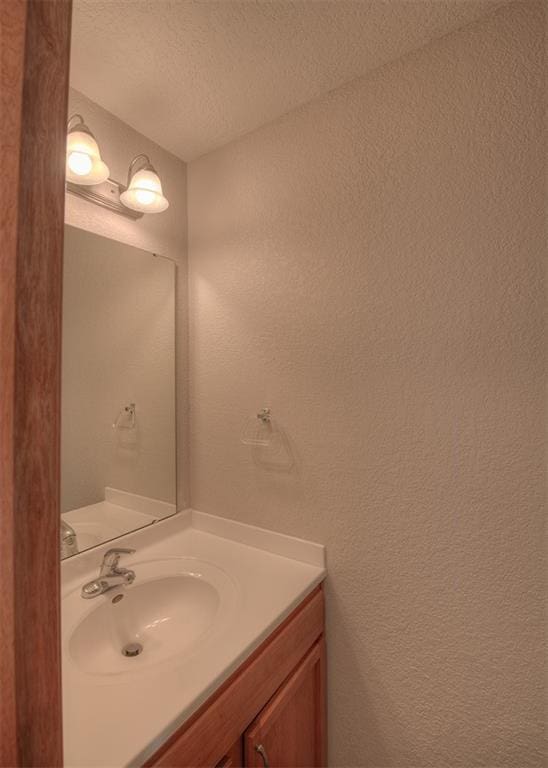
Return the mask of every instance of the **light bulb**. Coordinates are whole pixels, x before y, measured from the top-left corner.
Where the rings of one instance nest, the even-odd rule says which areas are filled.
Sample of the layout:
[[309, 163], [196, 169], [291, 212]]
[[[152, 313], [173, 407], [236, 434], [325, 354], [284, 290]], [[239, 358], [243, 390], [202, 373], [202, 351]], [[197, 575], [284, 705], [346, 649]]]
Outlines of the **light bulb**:
[[90, 185], [99, 184], [107, 180], [109, 176], [108, 166], [102, 161], [97, 143], [92, 134], [82, 126], [78, 126], [70, 130], [67, 137], [66, 158], [66, 180], [81, 185]]
[[91, 158], [87, 153], [75, 151], [77, 152], [71, 152], [68, 158], [68, 165], [71, 171], [79, 176], [84, 176], [90, 172], [93, 166], [93, 163]]
[[135, 199], [142, 205], [146, 206], [150, 205], [155, 201], [156, 193], [152, 191], [141, 189], [135, 189]]

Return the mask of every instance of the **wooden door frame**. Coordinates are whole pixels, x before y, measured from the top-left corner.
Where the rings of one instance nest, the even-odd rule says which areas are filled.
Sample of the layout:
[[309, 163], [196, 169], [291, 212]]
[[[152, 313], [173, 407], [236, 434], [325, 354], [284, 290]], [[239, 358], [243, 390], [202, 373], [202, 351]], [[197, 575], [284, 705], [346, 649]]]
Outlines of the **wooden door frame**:
[[64, 167], [70, 43], [71, 0], [3, 0], [0, 4], [1, 189], [0, 194], [0, 600], [0, 766], [62, 766], [62, 725], [60, 636], [59, 490], [60, 486], [60, 374], [63, 232], [64, 218]]

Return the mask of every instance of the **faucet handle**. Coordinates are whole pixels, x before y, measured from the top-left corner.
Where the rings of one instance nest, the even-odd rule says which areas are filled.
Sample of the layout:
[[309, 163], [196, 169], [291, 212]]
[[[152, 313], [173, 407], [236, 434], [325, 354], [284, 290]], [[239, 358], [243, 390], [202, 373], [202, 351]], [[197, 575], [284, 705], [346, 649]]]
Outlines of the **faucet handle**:
[[101, 573], [108, 571], [116, 571], [121, 555], [126, 554], [134, 554], [136, 550], [128, 548], [112, 548], [107, 551], [104, 556], [101, 568]]

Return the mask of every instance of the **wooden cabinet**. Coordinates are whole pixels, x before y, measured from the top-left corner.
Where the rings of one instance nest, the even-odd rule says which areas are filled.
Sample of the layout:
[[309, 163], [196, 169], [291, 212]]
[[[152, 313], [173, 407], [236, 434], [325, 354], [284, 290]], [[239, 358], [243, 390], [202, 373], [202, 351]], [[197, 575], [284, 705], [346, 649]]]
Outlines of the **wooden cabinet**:
[[298, 667], [280, 688], [244, 734], [245, 766], [255, 766], [259, 768], [302, 768], [325, 765], [324, 745], [325, 741], [324, 644], [323, 638], [312, 649]]
[[239, 738], [226, 754], [220, 759], [215, 768], [241, 768], [243, 765], [243, 743], [241, 738]]
[[147, 768], [241, 768], [245, 766], [260, 768], [314, 768], [326, 765], [324, 598], [320, 585], [210, 698], [145, 764]]

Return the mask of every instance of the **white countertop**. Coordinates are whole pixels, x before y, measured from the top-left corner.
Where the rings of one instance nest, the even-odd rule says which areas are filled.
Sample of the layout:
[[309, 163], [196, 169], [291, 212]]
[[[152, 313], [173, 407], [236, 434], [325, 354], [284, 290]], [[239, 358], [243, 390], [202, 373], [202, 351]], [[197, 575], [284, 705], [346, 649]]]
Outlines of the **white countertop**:
[[83, 671], [70, 655], [67, 638], [78, 619], [67, 608], [63, 609], [63, 699], [64, 763], [67, 768], [82, 766], [120, 767], [141, 765], [242, 663], [325, 577], [325, 551], [323, 546], [198, 512], [187, 511], [62, 562], [62, 595], [68, 596], [97, 575], [103, 554], [110, 546], [132, 547], [137, 553], [124, 559], [124, 566], [133, 567], [139, 577], [139, 562], [172, 557], [194, 558], [214, 565], [226, 573], [234, 585], [230, 614], [232, 618], [225, 623], [222, 634], [206, 638], [190, 658], [170, 661], [122, 676], [94, 676]]

